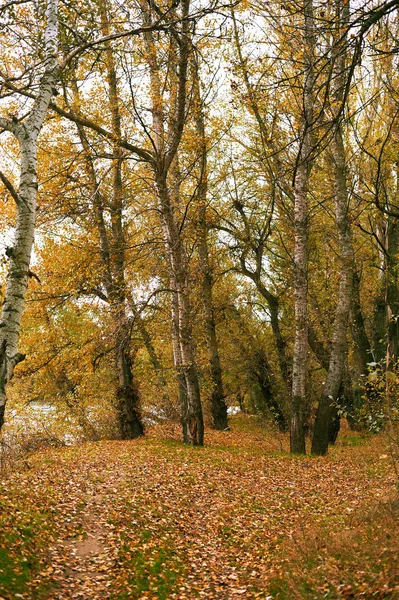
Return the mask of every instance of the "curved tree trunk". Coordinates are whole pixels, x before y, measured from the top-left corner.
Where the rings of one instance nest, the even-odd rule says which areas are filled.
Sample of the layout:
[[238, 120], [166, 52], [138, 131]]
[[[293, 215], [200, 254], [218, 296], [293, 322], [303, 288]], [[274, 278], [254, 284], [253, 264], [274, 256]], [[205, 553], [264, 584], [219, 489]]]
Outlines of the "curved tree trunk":
[[20, 327], [29, 275], [29, 268], [34, 238], [36, 214], [37, 180], [37, 140], [43, 126], [52, 95], [59, 78], [60, 72], [57, 61], [58, 41], [58, 0], [48, 0], [46, 13], [44, 73], [40, 81], [38, 93], [28, 118], [22, 123], [17, 121], [0, 118], [0, 127], [12, 133], [19, 142], [21, 158], [19, 188], [17, 192], [3, 174], [1, 178], [10, 192], [17, 205], [17, 219], [13, 246], [6, 251], [9, 261], [9, 268], [7, 276], [5, 297], [2, 308], [0, 328], [0, 430], [4, 422], [7, 386], [13, 375], [15, 366], [25, 357], [18, 352]]

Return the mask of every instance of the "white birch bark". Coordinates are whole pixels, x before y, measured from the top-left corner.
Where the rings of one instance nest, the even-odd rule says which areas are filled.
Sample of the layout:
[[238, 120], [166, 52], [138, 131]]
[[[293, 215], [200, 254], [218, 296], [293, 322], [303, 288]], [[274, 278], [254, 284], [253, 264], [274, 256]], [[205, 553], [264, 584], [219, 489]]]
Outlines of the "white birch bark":
[[7, 249], [9, 262], [4, 303], [2, 309], [0, 328], [0, 429], [3, 425], [6, 402], [6, 390], [16, 365], [25, 357], [18, 350], [21, 320], [25, 303], [25, 298], [29, 275], [29, 268], [34, 240], [37, 188], [37, 140], [44, 123], [53, 92], [59, 77], [59, 69], [57, 61], [58, 41], [58, 0], [48, 0], [46, 15], [45, 44], [45, 70], [40, 80], [39, 91], [28, 118], [22, 122], [0, 118], [0, 127], [12, 133], [18, 141], [20, 149], [20, 161], [19, 190], [14, 198], [17, 204], [17, 216], [13, 246]]
[[303, 134], [294, 187], [294, 229], [295, 233], [294, 248], [294, 285], [295, 307], [295, 335], [293, 359], [291, 420], [290, 433], [290, 448], [293, 453], [306, 453], [303, 416], [306, 398], [307, 340], [308, 334], [307, 325], [308, 311], [307, 302], [308, 280], [308, 264], [307, 241], [308, 216], [307, 195], [309, 178], [312, 165], [311, 153], [312, 149], [313, 103], [314, 73], [314, 33], [313, 0], [305, 0], [304, 5], [304, 58], [305, 62], [303, 94]]

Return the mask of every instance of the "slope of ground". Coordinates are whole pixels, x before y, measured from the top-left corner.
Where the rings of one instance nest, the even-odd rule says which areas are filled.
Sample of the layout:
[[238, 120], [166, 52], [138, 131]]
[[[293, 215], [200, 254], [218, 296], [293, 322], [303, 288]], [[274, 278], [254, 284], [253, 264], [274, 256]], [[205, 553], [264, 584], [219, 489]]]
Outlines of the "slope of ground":
[[87, 443], [79, 446], [45, 451], [28, 456], [26, 468], [5, 478], [0, 486], [0, 597], [7, 599], [157, 599], [316, 598], [399, 598], [398, 561], [398, 512], [393, 502], [394, 477], [381, 438], [364, 439], [343, 436], [328, 458], [292, 457], [284, 451], [287, 441], [276, 437], [251, 417], [237, 416], [232, 421], [232, 432], [207, 432], [205, 448], [190, 448], [158, 431], [139, 441]]

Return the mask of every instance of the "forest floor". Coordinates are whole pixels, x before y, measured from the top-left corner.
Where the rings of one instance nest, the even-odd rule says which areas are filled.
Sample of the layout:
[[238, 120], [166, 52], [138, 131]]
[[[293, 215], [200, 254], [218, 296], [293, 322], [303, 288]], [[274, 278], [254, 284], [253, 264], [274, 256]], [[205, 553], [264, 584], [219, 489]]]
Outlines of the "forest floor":
[[265, 598], [274, 599], [317, 598], [399, 598], [399, 509], [394, 495], [395, 477], [383, 437], [364, 438], [345, 430], [327, 458], [293, 457], [286, 452], [287, 439], [270, 432], [253, 417], [237, 416], [232, 419], [230, 432], [207, 431], [205, 448], [184, 447], [170, 429], [153, 429], [146, 438], [136, 441], [100, 441], [72, 447], [44, 450], [28, 456], [20, 469], [5, 476], [0, 484], [0, 598], [53, 599], [214, 599]]

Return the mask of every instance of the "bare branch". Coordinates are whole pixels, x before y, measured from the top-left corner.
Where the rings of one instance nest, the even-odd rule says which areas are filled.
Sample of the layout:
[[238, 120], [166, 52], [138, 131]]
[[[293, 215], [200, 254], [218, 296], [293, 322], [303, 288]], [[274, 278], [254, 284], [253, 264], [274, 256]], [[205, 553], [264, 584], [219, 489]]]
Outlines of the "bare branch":
[[16, 190], [13, 185], [10, 181], [2, 171], [0, 171], [0, 179], [3, 183], [6, 188], [7, 189], [17, 205], [18, 207], [20, 204], [21, 200]]

